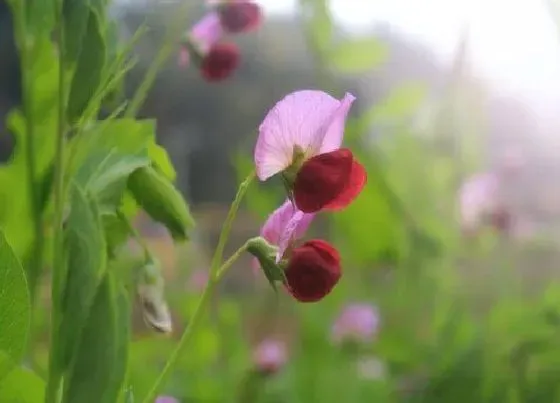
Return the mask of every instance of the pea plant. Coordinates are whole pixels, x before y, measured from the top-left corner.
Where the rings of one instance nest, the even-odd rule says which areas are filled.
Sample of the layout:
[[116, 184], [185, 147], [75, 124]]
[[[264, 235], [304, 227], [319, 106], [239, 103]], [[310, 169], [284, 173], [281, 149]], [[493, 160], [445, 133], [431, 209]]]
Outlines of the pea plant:
[[[128, 100], [122, 96], [123, 79], [135, 64], [134, 45], [146, 30], [140, 29], [127, 44], [118, 40], [118, 26], [110, 17], [108, 0], [9, 0], [21, 69], [22, 104], [8, 115], [7, 125], [16, 138], [16, 147], [9, 162], [0, 167], [0, 368], [0, 402], [88, 403], [154, 402], [182, 355], [187, 354], [190, 340], [196, 332], [210, 300], [225, 273], [242, 253], [254, 256], [254, 268], [262, 271], [275, 291], [289, 293], [297, 303], [318, 302], [336, 286], [342, 274], [339, 254], [334, 246], [321, 239], [304, 240], [305, 231], [317, 214], [342, 210], [358, 196], [366, 183], [367, 173], [350, 149], [342, 147], [345, 119], [356, 97], [346, 92], [340, 100], [320, 90], [300, 90], [287, 95], [270, 110], [258, 127], [252, 172], [240, 184], [225, 221], [209, 269], [210, 276], [196, 308], [176, 346], [145, 396], [136, 396], [128, 383], [128, 348], [131, 336], [130, 320], [132, 298], [140, 299], [145, 319], [159, 332], [170, 332], [172, 325], [159, 264], [131, 223], [140, 210], [165, 227], [176, 243], [187, 242], [195, 224], [188, 205], [174, 183], [175, 172], [166, 152], [156, 141], [156, 122], [152, 119], [136, 118], [161, 66], [177, 51], [182, 64], [198, 68], [203, 79], [213, 83], [229, 77], [237, 68], [240, 52], [234, 43], [224, 38], [256, 29], [261, 21], [261, 11], [254, 2], [234, 0], [210, 3], [208, 14], [185, 33], [185, 18], [181, 13], [169, 28], [169, 38], [161, 47], [141, 84]], [[223, 259], [224, 249], [244, 194], [253, 183], [275, 178], [285, 191], [285, 202], [264, 223], [261, 233], [246, 241], [231, 257]], [[48, 372], [37, 374], [27, 353], [34, 340], [29, 336], [34, 311], [47, 308], [50, 313]], [[117, 263], [124, 246], [132, 239], [145, 251], [131, 273], [122, 273]], [[48, 307], [39, 303], [38, 292], [47, 278], [51, 294]]]

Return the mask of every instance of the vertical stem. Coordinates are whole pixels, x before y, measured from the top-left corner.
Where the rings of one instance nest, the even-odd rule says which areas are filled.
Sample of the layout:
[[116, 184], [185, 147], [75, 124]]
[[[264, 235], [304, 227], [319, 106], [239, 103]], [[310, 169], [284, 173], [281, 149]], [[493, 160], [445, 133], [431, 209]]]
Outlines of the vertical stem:
[[59, 61], [58, 72], [58, 123], [56, 141], [54, 183], [54, 201], [55, 205], [53, 255], [52, 282], [51, 297], [53, 304], [51, 312], [51, 332], [49, 362], [49, 375], [45, 397], [45, 403], [56, 403], [59, 399], [60, 386], [62, 377], [58, 363], [58, 328], [60, 319], [59, 304], [64, 278], [63, 243], [63, 218], [65, 203], [64, 181], [65, 161], [66, 129], [65, 114], [66, 98], [64, 53], [65, 41], [64, 37], [62, 7], [59, 0], [57, 2], [57, 10], [58, 52]]
[[152, 403], [160, 390], [164, 385], [174, 367], [202, 321], [203, 315], [215, 289], [219, 283], [226, 271], [233, 263], [247, 248], [246, 244], [239, 249], [220, 267], [219, 264], [222, 260], [223, 250], [228, 239], [235, 216], [243, 198], [247, 190], [255, 175], [253, 171], [240, 185], [234, 200], [231, 205], [228, 214], [221, 231], [218, 243], [212, 260], [209, 279], [192, 317], [182, 335], [176, 347], [169, 357], [162, 371], [147, 394], [142, 401], [144, 403]]

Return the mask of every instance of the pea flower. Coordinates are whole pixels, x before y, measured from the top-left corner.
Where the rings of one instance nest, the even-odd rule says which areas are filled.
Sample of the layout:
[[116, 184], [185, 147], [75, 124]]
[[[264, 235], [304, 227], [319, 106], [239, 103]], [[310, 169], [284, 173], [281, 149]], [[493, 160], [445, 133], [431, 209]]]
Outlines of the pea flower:
[[[286, 282], [286, 289], [295, 299], [301, 302], [314, 302], [320, 300], [330, 293], [341, 277], [340, 257], [335, 248], [325, 241], [316, 239], [308, 241], [299, 246], [295, 246], [297, 241], [303, 237], [315, 215], [311, 213], [304, 213], [296, 208], [291, 200], [287, 200], [272, 213], [263, 226], [260, 233], [263, 238], [272, 245], [276, 247], [276, 262], [283, 269]], [[253, 264], [255, 269], [259, 269], [259, 262], [256, 258]]]
[[335, 343], [340, 343], [345, 341], [366, 342], [372, 339], [378, 331], [379, 325], [379, 314], [376, 308], [370, 304], [360, 303], [356, 303], [346, 306], [333, 324], [332, 331], [332, 338]]
[[180, 66], [187, 66], [192, 57], [193, 62], [198, 66], [204, 79], [210, 82], [214, 82], [223, 80], [229, 77], [237, 69], [239, 62], [239, 49], [234, 43], [222, 41], [224, 31], [218, 13], [214, 11], [209, 13], [194, 25], [181, 47], [179, 55], [179, 62]]
[[265, 339], [257, 345], [253, 353], [253, 362], [256, 370], [265, 375], [270, 375], [279, 371], [286, 363], [288, 357], [287, 348], [284, 342], [276, 339]]
[[298, 209], [305, 213], [313, 213], [322, 210], [339, 210], [347, 206], [359, 195], [367, 180], [365, 169], [354, 157], [349, 149], [341, 148], [346, 117], [355, 97], [348, 93], [339, 101], [325, 92], [314, 90], [302, 90], [291, 93], [278, 102], [267, 114], [259, 128], [259, 134], [254, 154], [257, 175], [262, 182], [276, 174], [281, 174], [290, 195]]
[[156, 399], [155, 403], [179, 403], [179, 401], [173, 397], [169, 396], [160, 396]]

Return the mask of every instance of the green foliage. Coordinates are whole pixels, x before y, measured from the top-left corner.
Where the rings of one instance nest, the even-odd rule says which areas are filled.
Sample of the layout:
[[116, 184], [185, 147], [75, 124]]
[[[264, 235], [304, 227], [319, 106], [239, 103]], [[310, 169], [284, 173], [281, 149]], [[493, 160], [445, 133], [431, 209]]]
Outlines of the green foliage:
[[79, 402], [112, 403], [116, 401], [121, 389], [125, 376], [128, 353], [129, 315], [128, 303], [120, 288], [116, 285], [112, 275], [108, 273], [98, 288], [95, 299], [79, 342], [79, 346], [73, 360], [66, 384], [63, 399], [63, 403]]
[[0, 346], [0, 380], [16, 365], [24, 354], [30, 322], [30, 304], [26, 281], [23, 269], [10, 245], [6, 241], [4, 235], [0, 230]]
[[23, 368], [16, 368], [0, 381], [0, 401], [8, 403], [42, 403], [44, 400], [44, 395], [45, 385], [44, 380], [39, 377], [34, 373], [27, 369]]
[[106, 60], [106, 48], [104, 36], [101, 31], [102, 28], [100, 18], [97, 13], [92, 10], [87, 13], [87, 22], [82, 44], [74, 74], [69, 95], [67, 112], [69, 121], [73, 123], [82, 116], [94, 94], [96, 93], [102, 81], [102, 75]]
[[348, 73], [352, 74], [361, 73], [369, 71], [383, 63], [387, 59], [388, 53], [388, 49], [382, 42], [375, 38], [353, 39], [342, 42], [331, 48], [327, 55], [329, 64], [335, 69], [342, 73]]
[[62, 319], [60, 327], [60, 334], [61, 368], [67, 368], [74, 353], [79, 339], [88, 317], [89, 312], [99, 285], [105, 274], [106, 264], [106, 244], [97, 204], [80, 187], [76, 185], [71, 188], [71, 210], [65, 225], [65, 246], [67, 257], [66, 278], [61, 306]]

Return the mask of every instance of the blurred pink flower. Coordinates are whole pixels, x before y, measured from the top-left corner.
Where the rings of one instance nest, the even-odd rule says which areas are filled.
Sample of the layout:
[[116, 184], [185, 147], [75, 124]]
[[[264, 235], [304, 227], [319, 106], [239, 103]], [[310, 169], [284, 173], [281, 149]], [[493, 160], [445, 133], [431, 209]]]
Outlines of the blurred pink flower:
[[195, 292], [202, 292], [206, 286], [209, 279], [209, 274], [207, 270], [201, 269], [197, 269], [192, 272], [189, 278], [187, 285], [188, 290]]
[[468, 232], [476, 231], [483, 224], [487, 217], [496, 211], [498, 207], [499, 178], [493, 173], [482, 173], [473, 176], [464, 182], [459, 192], [459, 197], [461, 224], [464, 230]]
[[297, 208], [307, 213], [313, 213], [322, 210], [339, 210], [347, 206], [358, 196], [365, 185], [367, 176], [364, 168], [354, 157], [349, 149], [341, 148], [346, 118], [355, 97], [347, 92], [341, 101], [324, 92], [313, 90], [300, 90], [287, 95], [268, 112], [260, 126], [254, 156], [257, 175], [261, 182], [281, 172], [288, 192], [292, 194]]
[[342, 312], [336, 320], [332, 328], [332, 340], [336, 343], [340, 343], [345, 341], [368, 342], [378, 333], [380, 319], [378, 311], [374, 306], [363, 303], [355, 303], [347, 306]]
[[287, 347], [284, 342], [276, 339], [266, 339], [257, 346], [253, 352], [253, 361], [256, 368], [259, 372], [266, 374], [272, 374], [277, 372], [286, 364], [288, 357]]
[[156, 399], [155, 403], [179, 403], [179, 399], [178, 401], [176, 398], [169, 396], [160, 396]]
[[199, 52], [203, 54], [209, 51], [210, 48], [221, 40], [224, 34], [218, 13], [213, 11], [208, 13], [195, 24], [190, 31], [189, 35], [189, 39]]
[[[283, 204], [272, 213], [261, 228], [260, 235], [268, 242], [273, 245], [278, 246], [277, 261], [282, 257], [291, 242], [304, 236], [315, 215], [316, 214], [306, 214], [296, 209], [290, 200], [286, 200]], [[258, 261], [255, 257], [253, 260], [253, 267], [257, 272], [261, 268]]]

